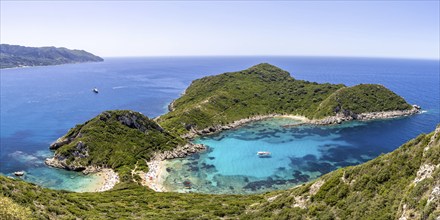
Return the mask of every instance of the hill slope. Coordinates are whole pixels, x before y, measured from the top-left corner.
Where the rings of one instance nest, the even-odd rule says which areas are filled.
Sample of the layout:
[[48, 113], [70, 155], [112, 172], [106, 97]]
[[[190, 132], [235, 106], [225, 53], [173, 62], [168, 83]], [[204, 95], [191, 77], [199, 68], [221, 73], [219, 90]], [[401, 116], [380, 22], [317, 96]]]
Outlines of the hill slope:
[[[173, 149], [179, 145], [183, 145], [187, 142], [177, 136], [165, 131], [155, 122], [140, 113], [126, 110], [120, 110], [116, 111], [107, 111], [84, 123], [73, 128], [64, 136], [51, 145], [51, 149], [56, 150], [54, 158], [46, 160], [46, 163], [52, 166], [71, 170], [93, 172], [95, 168], [106, 167], [116, 169], [122, 176], [129, 175], [130, 170], [137, 164], [139, 169], [146, 169], [146, 161], [150, 159], [154, 152], [159, 152]], [[122, 177], [122, 180], [128, 180], [127, 178]]]
[[92, 62], [96, 62], [103, 61], [103, 59], [90, 53], [83, 50], [72, 50], [64, 48], [48, 47], [27, 47], [15, 45], [1, 44], [0, 47], [0, 58], [1, 68], [7, 68], [29, 66], [42, 66], [63, 64], [70, 63]]
[[401, 97], [381, 85], [362, 85], [347, 87], [341, 84], [320, 84], [292, 78], [289, 73], [279, 68], [266, 63], [263, 63], [242, 71], [226, 73], [194, 80], [183, 95], [172, 103], [170, 107], [172, 111], [160, 117], [158, 121], [164, 128], [176, 131], [180, 134], [185, 134], [192, 128], [199, 130], [218, 125], [224, 125], [240, 119], [251, 117], [256, 115], [281, 114], [301, 115], [311, 119], [321, 119], [327, 116], [332, 116], [342, 113], [353, 115], [363, 113], [396, 110], [409, 110], [413, 108]]
[[337, 170], [322, 177], [313, 182], [288, 190], [279, 191], [258, 195], [215, 195], [168, 193], [159, 193], [131, 184], [118, 185], [116, 189], [100, 193], [74, 193], [45, 189], [29, 183], [0, 176], [0, 216], [16, 216], [16, 219], [49, 219], [64, 219], [81, 218], [101, 219], [118, 218], [191, 219], [235, 218], [244, 219], [399, 219], [435, 219], [440, 213], [440, 125], [434, 132], [415, 138], [389, 154], [383, 155], [364, 164]]

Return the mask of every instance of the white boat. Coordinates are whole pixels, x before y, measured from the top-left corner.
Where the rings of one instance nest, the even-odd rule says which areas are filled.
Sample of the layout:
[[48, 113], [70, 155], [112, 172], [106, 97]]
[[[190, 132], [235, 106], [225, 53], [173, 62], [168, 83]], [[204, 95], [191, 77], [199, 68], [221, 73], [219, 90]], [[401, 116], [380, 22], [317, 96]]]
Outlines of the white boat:
[[271, 153], [267, 151], [261, 151], [257, 152], [257, 155], [260, 157], [270, 157], [271, 155]]
[[23, 171], [17, 171], [13, 173], [15, 174], [13, 175], [18, 176], [22, 176], [26, 173]]
[[98, 89], [96, 88], [94, 88], [93, 91], [95, 93], [99, 93]]

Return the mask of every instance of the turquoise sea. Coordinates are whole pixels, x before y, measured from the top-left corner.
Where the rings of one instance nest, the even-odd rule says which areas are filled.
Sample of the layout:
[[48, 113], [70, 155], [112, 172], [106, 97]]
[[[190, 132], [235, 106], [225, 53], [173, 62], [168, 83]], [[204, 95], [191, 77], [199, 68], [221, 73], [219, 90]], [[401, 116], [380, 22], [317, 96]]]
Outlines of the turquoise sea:
[[[205, 76], [244, 69], [262, 62], [267, 62], [289, 71], [294, 78], [318, 82], [342, 83], [349, 85], [364, 83], [380, 83], [405, 98], [408, 102], [422, 106], [425, 112], [415, 116], [397, 119], [366, 122], [353, 122], [328, 127], [305, 126], [282, 128], [283, 124], [292, 123], [291, 119], [272, 119], [251, 123], [237, 129], [194, 140], [209, 146], [209, 151], [186, 158], [169, 161], [167, 188], [177, 191], [192, 191], [212, 193], [251, 193], [290, 187], [312, 179], [340, 167], [362, 163], [383, 153], [387, 153], [420, 134], [432, 131], [440, 121], [440, 99], [439, 60], [300, 57], [146, 57], [142, 58], [106, 58], [105, 62], [1, 70], [0, 174], [11, 176], [14, 171], [26, 170], [25, 180], [50, 188], [78, 191], [96, 180], [94, 176], [87, 176], [77, 173], [46, 167], [42, 161], [53, 153], [48, 150], [49, 144], [67, 132], [70, 128], [95, 116], [104, 110], [115, 109], [131, 109], [152, 117], [165, 113], [167, 104], [180, 95], [192, 80]], [[255, 155], [257, 151], [272, 151], [272, 157], [260, 158]], [[91, 91], [95, 86], [101, 91], [98, 95]], [[192, 189], [184, 188], [189, 181]]]

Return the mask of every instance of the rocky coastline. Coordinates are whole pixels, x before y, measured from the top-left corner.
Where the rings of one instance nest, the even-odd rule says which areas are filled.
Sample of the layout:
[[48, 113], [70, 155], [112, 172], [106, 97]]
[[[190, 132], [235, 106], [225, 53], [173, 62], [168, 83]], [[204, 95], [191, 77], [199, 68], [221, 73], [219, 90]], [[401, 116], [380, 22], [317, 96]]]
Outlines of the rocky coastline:
[[326, 117], [322, 119], [315, 119], [311, 120], [303, 116], [280, 114], [276, 114], [260, 115], [238, 120], [226, 125], [216, 125], [212, 126], [199, 130], [192, 128], [188, 132], [180, 137], [187, 139], [192, 139], [198, 136], [209, 135], [217, 133], [226, 130], [237, 128], [243, 125], [251, 122], [258, 121], [270, 118], [279, 117], [287, 117], [301, 121], [301, 123], [289, 125], [285, 125], [285, 127], [297, 126], [302, 125], [330, 125], [341, 124], [342, 122], [355, 120], [364, 121], [383, 119], [388, 119], [413, 115], [421, 112], [421, 107], [417, 105], [413, 105], [413, 108], [409, 110], [403, 110], [389, 111], [375, 112], [356, 114], [351, 112], [346, 114], [340, 113], [334, 116]]
[[315, 120], [311, 120], [308, 124], [319, 125], [327, 125], [340, 124], [345, 121], [350, 121], [354, 120], [365, 121], [383, 119], [388, 119], [413, 115], [421, 112], [421, 107], [413, 104], [413, 108], [409, 110], [384, 111], [380, 112], [361, 113], [361, 114], [350, 113], [346, 114], [342, 113], [338, 113], [336, 116], [332, 116], [321, 119]]
[[168, 106], [168, 111], [171, 112], [175, 110], [174, 106], [175, 98]]
[[85, 192], [89, 190], [93, 192], [101, 192], [109, 190], [113, 188], [116, 184], [120, 182], [118, 173], [117, 173], [112, 169], [103, 167], [93, 166], [87, 166], [68, 164], [66, 163], [66, 159], [61, 157], [55, 154], [53, 158], [48, 158], [45, 160], [45, 164], [52, 167], [74, 171], [81, 172], [86, 175], [91, 174], [95, 174], [102, 179], [97, 185], [93, 185], [87, 188]]
[[[175, 110], [174, 105], [174, 104], [177, 99], [174, 99], [168, 106], [168, 111], [171, 112]], [[186, 88], [180, 95], [182, 96], [186, 94]], [[160, 117], [159, 115], [158, 118]]]
[[159, 153], [155, 153], [152, 160], [161, 160], [179, 158], [183, 158], [195, 153], [197, 153], [206, 150], [206, 146], [202, 144], [197, 144], [189, 143], [183, 146], [179, 146], [176, 148], [172, 150]]
[[171, 151], [166, 151], [159, 153], [155, 153], [151, 160], [147, 164], [149, 169], [148, 172], [139, 172], [142, 180], [142, 185], [146, 186], [153, 190], [157, 192], [161, 192], [166, 191], [162, 184], [165, 179], [163, 170], [167, 168], [164, 166], [163, 161], [170, 159], [179, 158], [183, 158], [195, 153], [197, 153], [206, 150], [206, 146], [202, 144], [193, 144], [191, 142], [183, 146], [179, 146]]
[[266, 115], [260, 115], [238, 120], [226, 125], [216, 125], [212, 126], [199, 130], [197, 130], [193, 128], [190, 129], [188, 133], [181, 136], [183, 138], [188, 139], [192, 139], [198, 136], [207, 135], [217, 133], [221, 131], [233, 129], [241, 126], [248, 123], [262, 120], [275, 117], [280, 117], [285, 116], [287, 115], [277, 114], [270, 114]]
[[107, 168], [96, 166], [85, 166], [78, 164], [71, 163], [69, 164], [67, 163], [67, 159], [59, 155], [54, 155], [54, 157], [45, 159], [45, 164], [52, 167], [62, 169], [74, 171], [81, 172], [86, 175], [88, 174], [95, 173], [99, 172]]

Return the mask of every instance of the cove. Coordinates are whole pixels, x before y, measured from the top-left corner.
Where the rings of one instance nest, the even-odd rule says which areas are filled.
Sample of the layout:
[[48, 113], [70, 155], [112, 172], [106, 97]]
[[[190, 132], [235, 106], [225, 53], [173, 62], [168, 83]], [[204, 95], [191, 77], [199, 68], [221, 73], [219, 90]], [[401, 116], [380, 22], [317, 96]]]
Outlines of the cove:
[[[426, 113], [400, 119], [364, 123], [350, 128], [338, 128], [298, 127], [289, 129], [303, 134], [317, 132], [316, 136], [328, 132], [338, 136], [333, 140], [346, 142], [352, 148], [366, 151], [365, 155], [376, 156], [391, 151], [420, 134], [432, 131], [439, 122], [439, 62], [434, 60], [417, 60], [305, 57], [141, 57], [139, 58], [106, 58], [104, 62], [26, 68], [2, 69], [0, 75], [1, 99], [0, 118], [0, 175], [16, 178], [12, 172], [24, 170], [26, 174], [22, 179], [44, 187], [74, 191], [79, 191], [95, 182], [97, 178], [79, 173], [46, 167], [44, 160], [54, 154], [48, 149], [50, 144], [77, 124], [83, 123], [103, 111], [113, 109], [128, 109], [140, 112], [152, 118], [166, 113], [167, 105], [181, 93], [193, 80], [201, 77], [245, 68], [257, 63], [268, 62], [279, 66], [292, 73], [293, 77], [321, 83], [343, 83], [350, 86], [362, 83], [376, 83], [384, 85], [403, 97], [410, 103], [422, 106]], [[183, 184], [167, 184], [181, 191], [187, 190]], [[228, 146], [225, 156], [233, 157], [234, 146]], [[213, 164], [220, 170], [221, 166], [213, 163], [219, 161], [217, 157], [217, 161], [206, 159], [207, 164]], [[264, 150], [263, 145], [252, 150], [252, 158], [258, 150]], [[262, 173], [270, 166], [265, 164], [258, 167]], [[100, 92], [97, 96], [90, 91], [96, 86]], [[191, 191], [201, 191], [194, 182]], [[277, 155], [274, 149], [269, 149], [274, 159]], [[220, 192], [219, 187], [210, 187], [215, 192]], [[187, 166], [183, 166], [182, 172], [186, 173]], [[181, 163], [177, 160], [166, 163]], [[194, 156], [204, 157], [204, 153]], [[215, 135], [201, 141], [207, 141]], [[178, 179], [185, 179], [182, 174]], [[220, 138], [225, 133], [218, 134]], [[228, 193], [234, 193], [227, 188]], [[204, 192], [213, 193], [206, 189]]]
[[[321, 126], [303, 125], [295, 127], [283, 127], [283, 125], [301, 122], [286, 118], [273, 118], [249, 123], [236, 129], [225, 131], [213, 135], [196, 138], [193, 142], [209, 146], [207, 151], [181, 159], [174, 159], [166, 162], [166, 177], [163, 184], [166, 190], [181, 192], [195, 192], [221, 194], [240, 194], [259, 193], [279, 189], [284, 189], [305, 183], [338, 168], [362, 163], [379, 155], [391, 151], [385, 144], [379, 144], [388, 137], [375, 134], [380, 127], [386, 127], [391, 124], [398, 124], [401, 119], [396, 119], [365, 122], [355, 121], [333, 126]], [[257, 151], [271, 151], [271, 157], [263, 158], [257, 156]]]

